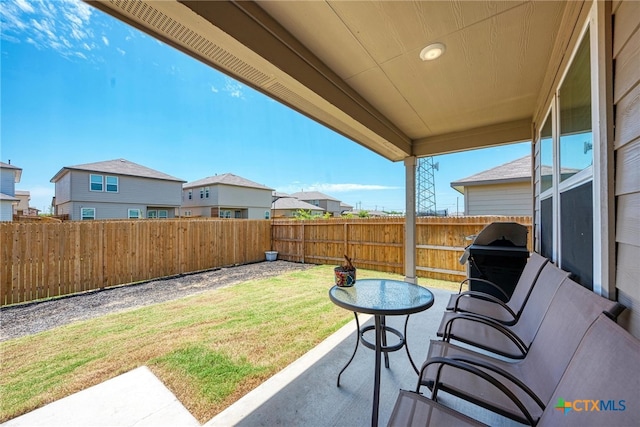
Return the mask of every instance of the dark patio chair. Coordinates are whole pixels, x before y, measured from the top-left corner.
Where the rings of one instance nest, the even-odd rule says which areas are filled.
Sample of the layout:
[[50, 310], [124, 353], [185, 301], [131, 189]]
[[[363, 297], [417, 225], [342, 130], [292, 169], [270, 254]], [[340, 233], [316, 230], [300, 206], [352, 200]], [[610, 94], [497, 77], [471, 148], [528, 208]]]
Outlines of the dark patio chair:
[[499, 323], [491, 319], [469, 313], [445, 312], [442, 319], [437, 335], [442, 336], [444, 341], [456, 340], [511, 358], [520, 359], [525, 356], [542, 322], [551, 301], [563, 281], [568, 279], [570, 273], [564, 271], [550, 263], [546, 263], [538, 276], [536, 285], [532, 287], [528, 300], [517, 319], [516, 323], [510, 326]]
[[[539, 419], [585, 332], [602, 312], [615, 312], [618, 304], [599, 296], [567, 278], [563, 282], [555, 294], [527, 354], [523, 359], [510, 362], [442, 341], [431, 340], [427, 359], [422, 366], [418, 388], [423, 385], [433, 390], [435, 396], [440, 389], [519, 422], [532, 423]], [[455, 365], [461, 363], [481, 371], [494, 378], [515, 396], [515, 400], [503, 391], [487, 386], [487, 381], [483, 377]]]
[[[540, 418], [536, 424], [541, 427], [550, 426], [600, 427], [606, 425], [627, 426], [636, 426], [640, 417], [640, 406], [637, 401], [640, 385], [640, 341], [634, 337], [602, 313], [588, 329], [578, 346], [555, 390], [546, 402]], [[439, 426], [444, 425], [467, 426], [477, 426], [482, 424], [431, 399], [413, 392], [401, 391], [398, 397], [388, 425], [395, 427]], [[487, 375], [489, 382], [483, 387], [500, 389], [503, 385], [492, 376]], [[470, 365], [466, 365], [471, 370], [477, 369]]]
[[533, 287], [537, 280], [544, 266], [549, 260], [533, 251], [530, 256], [514, 289], [512, 296], [506, 303], [492, 295], [486, 293], [475, 291], [470, 291], [462, 292], [462, 287], [464, 283], [471, 281], [479, 281], [500, 290], [498, 286], [487, 280], [476, 278], [469, 278], [461, 282], [459, 293], [451, 296], [447, 306], [447, 310], [458, 312], [469, 312], [492, 318], [507, 325], [511, 325], [517, 322], [523, 308], [529, 297]]

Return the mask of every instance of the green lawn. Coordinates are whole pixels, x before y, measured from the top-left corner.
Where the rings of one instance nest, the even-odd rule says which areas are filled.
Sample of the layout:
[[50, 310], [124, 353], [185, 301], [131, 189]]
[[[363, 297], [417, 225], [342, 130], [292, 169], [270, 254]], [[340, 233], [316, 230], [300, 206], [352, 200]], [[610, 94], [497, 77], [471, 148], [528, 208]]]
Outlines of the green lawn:
[[[186, 298], [75, 323], [31, 336], [0, 342], [0, 355], [3, 374], [0, 380], [0, 423], [34, 409], [143, 365], [148, 366], [200, 422], [205, 422], [265, 380], [288, 365], [352, 319], [352, 314], [332, 304], [328, 297], [328, 290], [333, 284], [333, 266], [319, 266], [304, 271], [287, 273], [274, 278], [250, 281]], [[358, 278], [400, 276], [358, 269]], [[453, 290], [455, 286], [449, 282], [440, 282], [429, 279], [427, 284]]]

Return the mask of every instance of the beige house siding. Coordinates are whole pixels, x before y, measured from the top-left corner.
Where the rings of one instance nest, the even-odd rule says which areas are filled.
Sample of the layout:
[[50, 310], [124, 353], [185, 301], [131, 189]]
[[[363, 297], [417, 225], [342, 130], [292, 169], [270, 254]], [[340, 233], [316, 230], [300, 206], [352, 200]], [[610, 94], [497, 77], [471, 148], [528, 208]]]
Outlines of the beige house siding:
[[623, 1], [613, 5], [614, 23], [613, 51], [614, 63], [614, 103], [616, 111], [615, 124], [614, 149], [616, 153], [615, 192], [617, 210], [616, 215], [616, 242], [617, 246], [616, 285], [619, 300], [629, 308], [619, 321], [633, 334], [640, 337], [640, 266], [638, 262], [640, 258], [640, 26], [640, 1]]
[[496, 215], [527, 216], [532, 215], [532, 195], [531, 184], [525, 183], [496, 184], [471, 186], [465, 187], [465, 192], [464, 196], [465, 204], [465, 215]]
[[[241, 218], [246, 219], [265, 219], [265, 212], [271, 212], [272, 194], [272, 189], [255, 188], [240, 186], [213, 183], [200, 186], [183, 189], [182, 206], [183, 214], [190, 211], [190, 216], [218, 217], [220, 210], [238, 211], [242, 211]], [[209, 197], [200, 198], [200, 192], [201, 188], [209, 188]], [[188, 193], [190, 189], [192, 192], [192, 199], [188, 200]]]

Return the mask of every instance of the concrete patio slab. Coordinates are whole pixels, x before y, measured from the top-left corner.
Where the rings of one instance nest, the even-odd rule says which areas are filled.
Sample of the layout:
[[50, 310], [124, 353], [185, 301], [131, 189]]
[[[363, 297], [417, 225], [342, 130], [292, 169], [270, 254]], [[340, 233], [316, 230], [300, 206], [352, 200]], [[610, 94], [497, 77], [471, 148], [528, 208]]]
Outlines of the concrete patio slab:
[[147, 367], [141, 367], [47, 405], [2, 424], [8, 427], [28, 427], [44, 426], [48, 427], [127, 426], [135, 427], [172, 426], [200, 426], [200, 424], [178, 400]]

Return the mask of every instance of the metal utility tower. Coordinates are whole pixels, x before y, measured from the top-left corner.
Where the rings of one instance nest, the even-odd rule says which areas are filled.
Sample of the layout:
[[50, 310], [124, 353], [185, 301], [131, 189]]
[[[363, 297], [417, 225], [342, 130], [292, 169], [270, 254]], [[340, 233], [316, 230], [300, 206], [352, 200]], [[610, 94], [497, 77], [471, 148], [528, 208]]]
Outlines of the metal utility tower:
[[439, 170], [439, 163], [434, 164], [433, 157], [423, 157], [418, 159], [416, 175], [416, 216], [423, 216], [436, 215], [436, 206], [435, 187], [434, 170]]

